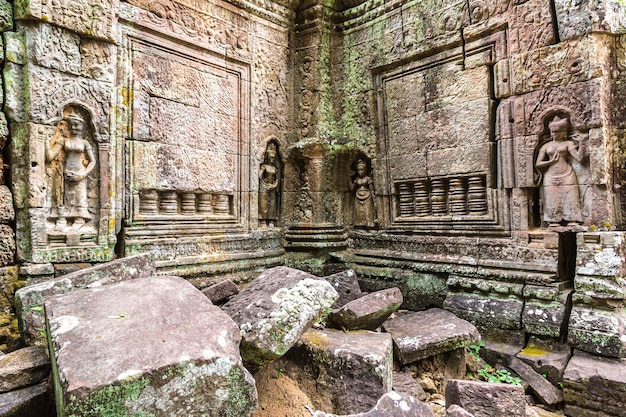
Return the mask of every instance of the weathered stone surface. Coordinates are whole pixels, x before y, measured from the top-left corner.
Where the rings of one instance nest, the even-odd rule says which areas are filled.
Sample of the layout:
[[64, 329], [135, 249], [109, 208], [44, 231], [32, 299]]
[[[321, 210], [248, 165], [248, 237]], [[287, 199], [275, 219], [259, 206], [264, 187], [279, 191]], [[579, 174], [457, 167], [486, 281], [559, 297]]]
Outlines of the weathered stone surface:
[[105, 285], [139, 277], [145, 277], [155, 274], [156, 268], [151, 254], [141, 254], [119, 259], [108, 263], [100, 264], [90, 268], [86, 268], [64, 276], [41, 283], [22, 288], [15, 293], [16, 309], [24, 341], [28, 344], [43, 343], [45, 338], [42, 334], [45, 326], [44, 321], [43, 304], [46, 299], [54, 295], [63, 294], [77, 289], [90, 288], [95, 288]]
[[573, 306], [569, 320], [568, 341], [571, 345], [578, 349], [603, 356], [621, 358], [626, 357], [626, 312], [622, 309], [620, 310], [610, 311], [583, 306]]
[[227, 301], [233, 296], [239, 293], [237, 285], [230, 280], [225, 280], [210, 286], [202, 290], [202, 293], [206, 295], [213, 304], [219, 304], [223, 303]]
[[11, 226], [4, 224], [0, 224], [0, 267], [9, 265], [13, 264], [15, 256], [16, 246], [15, 234]]
[[626, 408], [626, 360], [599, 358], [576, 350], [563, 375], [563, 391], [565, 402], [565, 412], [567, 416], [579, 417], [623, 416]]
[[47, 354], [47, 348], [40, 346], [31, 346], [10, 353], [5, 355], [0, 358], [0, 393], [18, 389], [38, 383], [48, 377], [50, 373], [50, 360]]
[[356, 274], [353, 270], [349, 269], [326, 277], [324, 278], [331, 283], [339, 296], [338, 300], [330, 308], [336, 309], [341, 307], [348, 303], [361, 297], [362, 296], [361, 289]]
[[14, 221], [15, 217], [15, 213], [13, 205], [13, 200], [12, 193], [6, 185], [0, 185], [0, 224], [8, 224]]
[[453, 314], [441, 309], [436, 308], [428, 310], [404, 315], [385, 322], [384, 329], [391, 334], [394, 341], [394, 349], [398, 359], [401, 363], [406, 364], [441, 353], [450, 351], [465, 347], [480, 340], [480, 335], [477, 329], [470, 323], [457, 317]]
[[424, 390], [420, 384], [412, 376], [408, 374], [403, 372], [399, 372], [394, 370], [392, 377], [392, 387], [394, 391], [410, 395], [418, 400], [422, 401], [426, 400], [427, 396]]
[[298, 342], [278, 363], [284, 374], [295, 380], [311, 400], [314, 408], [338, 414], [348, 414], [364, 412], [375, 406], [380, 397], [391, 390], [392, 380], [392, 366], [393, 358], [391, 337], [387, 334], [365, 331], [344, 332], [331, 329], [320, 331], [307, 331]]
[[453, 405], [458, 405], [476, 417], [525, 417], [525, 396], [523, 387], [521, 386], [474, 381], [456, 380], [449, 380], [446, 386], [445, 395], [447, 408]]
[[14, 312], [14, 294], [20, 284], [18, 282], [18, 268], [15, 266], [0, 267], [0, 316], [4, 315], [8, 315]]
[[571, 357], [570, 347], [566, 345], [555, 347], [546, 346], [531, 338], [526, 347], [517, 353], [516, 357], [532, 366], [535, 371], [542, 375], [545, 375], [547, 380], [556, 385], [562, 381], [562, 377], [566, 367]]
[[482, 332], [484, 329], [496, 327], [502, 329], [516, 330], [521, 328], [521, 321], [524, 304], [521, 298], [513, 297], [503, 298], [498, 294], [491, 293], [487, 296], [483, 294], [467, 293], [450, 293], [444, 302], [444, 308], [452, 312], [463, 319], [470, 321], [479, 328]]
[[233, 321], [193, 286], [180, 277], [159, 277], [139, 278], [110, 285], [91, 288], [57, 296], [46, 300], [46, 313], [52, 351], [55, 359], [53, 364], [58, 410], [66, 415], [84, 414], [88, 410], [99, 409], [102, 414], [115, 413], [134, 415], [158, 413], [173, 416], [239, 415], [249, 417], [256, 406], [257, 396], [252, 377], [243, 366], [238, 350], [239, 332]]
[[52, 417], [56, 416], [48, 391], [48, 386], [47, 381], [39, 384], [31, 386], [18, 390], [0, 394], [0, 416], [7, 417], [30, 417], [34, 416], [41, 417]]
[[[381, 397], [374, 408], [366, 412], [354, 414], [345, 417], [433, 417], [433, 414], [427, 405], [410, 396], [392, 391]], [[342, 417], [335, 414], [331, 414], [320, 411], [316, 411], [312, 417]]]
[[305, 272], [286, 267], [277, 267], [265, 271], [237, 295], [223, 306], [223, 310], [233, 318], [240, 328], [243, 339], [241, 346], [242, 357], [250, 366], [262, 366], [283, 355], [296, 343], [301, 336], [332, 304], [339, 297], [330, 283]]
[[453, 404], [447, 408], [447, 417], [475, 417], [470, 413], [461, 407], [455, 404]]
[[509, 368], [513, 371], [529, 384], [530, 387], [542, 403], [553, 406], [563, 401], [563, 393], [540, 374], [535, 371], [531, 366], [514, 357], [509, 361]]
[[395, 311], [401, 306], [403, 299], [401, 292], [398, 288], [394, 287], [368, 294], [344, 305], [343, 307], [333, 310], [328, 316], [329, 321], [336, 326], [350, 330], [365, 329], [374, 330], [384, 323], [394, 311]]

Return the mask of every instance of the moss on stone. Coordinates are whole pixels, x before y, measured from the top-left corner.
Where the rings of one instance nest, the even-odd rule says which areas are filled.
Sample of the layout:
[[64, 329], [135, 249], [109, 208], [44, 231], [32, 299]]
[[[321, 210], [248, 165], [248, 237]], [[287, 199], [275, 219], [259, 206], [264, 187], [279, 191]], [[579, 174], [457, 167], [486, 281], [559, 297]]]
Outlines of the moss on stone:
[[134, 413], [130, 413], [125, 404], [126, 400], [137, 401], [142, 391], [149, 383], [148, 378], [142, 378], [137, 380], [125, 382], [119, 385], [112, 385], [95, 392], [83, 399], [79, 399], [74, 396], [70, 396], [69, 403], [64, 405], [62, 417], [147, 417], [153, 415], [142, 412]]

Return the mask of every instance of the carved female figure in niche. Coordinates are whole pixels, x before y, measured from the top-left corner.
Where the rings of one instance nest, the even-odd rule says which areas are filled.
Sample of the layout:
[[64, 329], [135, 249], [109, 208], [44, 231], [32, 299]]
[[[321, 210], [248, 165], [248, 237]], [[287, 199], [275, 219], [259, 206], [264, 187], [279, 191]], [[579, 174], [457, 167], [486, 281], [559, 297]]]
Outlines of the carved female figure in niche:
[[551, 226], [557, 226], [563, 223], [570, 225], [577, 225], [583, 222], [578, 180], [571, 164], [571, 158], [580, 162], [584, 156], [584, 150], [583, 143], [570, 139], [570, 123], [568, 118], [557, 115], [548, 124], [551, 140], [542, 145], [539, 150], [536, 161], [536, 168], [543, 172], [542, 186], [543, 214], [543, 220]]
[[368, 174], [368, 164], [362, 157], [356, 161], [356, 173], [351, 177], [350, 184], [350, 188], [354, 192], [354, 225], [364, 227], [375, 227], [375, 216], [373, 179]]
[[278, 143], [273, 140], [268, 142], [264, 155], [264, 160], [259, 169], [259, 218], [265, 221], [265, 224], [271, 227], [278, 218], [279, 194], [279, 187], [281, 174], [280, 163], [278, 159]]
[[[50, 143], [46, 142], [46, 158], [51, 169], [51, 175], [57, 176], [53, 180], [54, 185], [53, 196], [53, 208], [51, 217], [55, 221], [55, 230], [60, 232], [67, 231], [79, 231], [91, 218], [88, 209], [87, 192], [87, 177], [95, 167], [96, 161], [92, 147], [88, 140], [84, 138], [85, 120], [78, 110], [71, 106], [64, 109], [63, 119], [58, 122], [56, 131]], [[64, 165], [61, 179], [58, 165], [60, 163]]]

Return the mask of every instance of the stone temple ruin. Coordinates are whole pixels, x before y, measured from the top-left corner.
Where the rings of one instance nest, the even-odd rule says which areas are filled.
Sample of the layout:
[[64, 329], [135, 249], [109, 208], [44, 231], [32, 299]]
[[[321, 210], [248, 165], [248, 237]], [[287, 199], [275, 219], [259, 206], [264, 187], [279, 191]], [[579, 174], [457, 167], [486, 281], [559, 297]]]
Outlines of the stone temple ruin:
[[0, 114], [0, 195], [0, 351], [9, 352], [40, 340], [43, 323], [42, 300], [26, 314], [40, 314], [38, 325], [19, 325], [14, 293], [19, 289], [112, 261], [151, 253], [155, 275], [178, 276], [202, 290], [227, 278], [243, 287], [265, 270], [284, 264], [322, 277], [352, 268], [366, 293], [399, 287], [405, 310], [444, 309], [477, 327], [493, 357], [508, 352], [531, 364], [539, 353], [565, 352], [566, 358], [551, 382], [562, 389], [566, 416], [626, 416], [626, 114], [626, 3], [622, 0], [267, 0], [0, 0], [0, 30], [3, 35], [3, 108]]

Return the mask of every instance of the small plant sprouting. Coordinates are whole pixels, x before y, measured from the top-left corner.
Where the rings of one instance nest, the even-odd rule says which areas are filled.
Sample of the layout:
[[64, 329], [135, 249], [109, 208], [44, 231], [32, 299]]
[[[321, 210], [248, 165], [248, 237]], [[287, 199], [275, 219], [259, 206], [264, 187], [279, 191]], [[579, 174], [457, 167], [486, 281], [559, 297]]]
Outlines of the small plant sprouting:
[[485, 347], [485, 342], [481, 341], [477, 344], [473, 344], [467, 347], [470, 354], [471, 355], [478, 361], [482, 360], [479, 353], [480, 349], [481, 349]]
[[489, 365], [485, 365], [484, 367], [478, 370], [478, 373], [485, 381], [495, 383], [505, 383], [513, 385], [521, 385], [521, 379], [518, 377], [514, 377], [508, 370], [502, 369], [496, 369]]
[[277, 368], [276, 371], [277, 371], [277, 375], [279, 378], [283, 376], [284, 376], [284, 372], [282, 368]]

